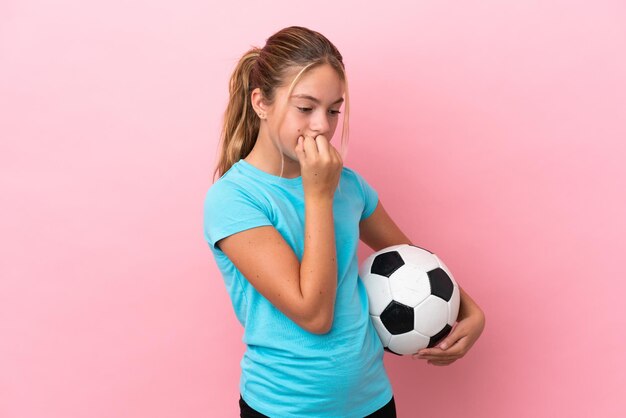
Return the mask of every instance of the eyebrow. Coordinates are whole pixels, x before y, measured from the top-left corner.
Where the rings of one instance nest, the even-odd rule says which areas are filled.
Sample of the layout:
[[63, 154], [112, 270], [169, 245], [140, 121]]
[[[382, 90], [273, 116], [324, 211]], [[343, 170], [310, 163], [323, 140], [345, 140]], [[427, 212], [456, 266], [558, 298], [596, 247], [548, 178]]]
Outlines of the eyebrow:
[[[304, 94], [298, 94], [296, 95], [292, 95], [291, 97], [306, 99], [318, 104], [321, 103], [320, 100], [312, 96]], [[342, 103], [344, 100], [344, 98], [339, 98], [339, 99], [332, 103], [333, 104]]]

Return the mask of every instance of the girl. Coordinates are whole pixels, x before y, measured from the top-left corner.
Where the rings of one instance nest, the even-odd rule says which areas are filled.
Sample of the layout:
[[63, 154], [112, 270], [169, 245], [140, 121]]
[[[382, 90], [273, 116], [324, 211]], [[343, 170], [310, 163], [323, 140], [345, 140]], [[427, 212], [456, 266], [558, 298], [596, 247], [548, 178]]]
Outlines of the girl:
[[[241, 361], [240, 400], [240, 417], [396, 417], [395, 406], [391, 385], [383, 365], [383, 347], [369, 318], [367, 294], [358, 274], [357, 246], [359, 238], [376, 251], [391, 245], [411, 242], [392, 221], [378, 199], [378, 193], [355, 171], [343, 165], [343, 157], [330, 142], [336, 128], [341, 105], [346, 103], [341, 145], [346, 137], [349, 105], [347, 80], [341, 54], [321, 33], [293, 25], [269, 37], [263, 49], [253, 48], [241, 58], [230, 79], [230, 98], [224, 117], [220, 159], [216, 170], [220, 177], [208, 190], [204, 204], [204, 233], [224, 280], [238, 319], [244, 327], [243, 341], [248, 346]], [[484, 313], [462, 289], [459, 321], [451, 334], [436, 347], [422, 350], [415, 356], [435, 365], [448, 365], [464, 355], [480, 335], [484, 325]]]

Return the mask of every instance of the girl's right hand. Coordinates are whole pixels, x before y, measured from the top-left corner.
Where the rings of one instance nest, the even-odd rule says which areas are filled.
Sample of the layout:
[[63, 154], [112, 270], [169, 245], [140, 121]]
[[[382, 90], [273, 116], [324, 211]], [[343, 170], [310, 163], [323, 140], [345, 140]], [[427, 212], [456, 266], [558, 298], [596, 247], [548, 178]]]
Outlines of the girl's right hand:
[[295, 151], [300, 163], [301, 173], [305, 196], [328, 198], [332, 199], [340, 179], [343, 163], [341, 156], [334, 146], [333, 147], [324, 135], [319, 135], [314, 138], [309, 136], [300, 136]]

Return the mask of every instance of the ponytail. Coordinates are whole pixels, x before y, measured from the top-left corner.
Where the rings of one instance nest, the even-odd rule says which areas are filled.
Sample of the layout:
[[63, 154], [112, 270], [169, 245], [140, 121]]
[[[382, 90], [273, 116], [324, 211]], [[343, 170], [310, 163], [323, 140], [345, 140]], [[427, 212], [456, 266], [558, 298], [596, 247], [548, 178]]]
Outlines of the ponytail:
[[220, 138], [220, 158], [213, 176], [214, 181], [217, 173], [220, 177], [230, 169], [234, 163], [248, 155], [254, 146], [259, 131], [260, 121], [255, 113], [250, 100], [250, 94], [253, 89], [250, 85], [251, 73], [259, 56], [260, 49], [255, 47], [244, 54], [239, 61], [230, 79], [229, 88], [229, 101], [223, 116], [223, 126]]

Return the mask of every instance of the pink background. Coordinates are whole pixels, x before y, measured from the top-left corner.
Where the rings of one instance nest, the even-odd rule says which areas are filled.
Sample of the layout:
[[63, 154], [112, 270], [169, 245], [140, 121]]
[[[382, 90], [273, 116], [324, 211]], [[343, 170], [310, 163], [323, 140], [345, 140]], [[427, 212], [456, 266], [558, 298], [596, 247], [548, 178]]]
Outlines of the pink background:
[[[5, 0], [0, 3], [0, 410], [2, 418], [238, 417], [239, 360], [243, 352], [242, 331], [202, 233], [202, 202], [211, 181], [222, 114], [226, 103], [228, 77], [241, 54], [286, 25], [304, 25], [321, 32], [334, 42], [345, 57], [352, 98], [351, 139], [346, 165], [358, 170], [377, 190], [390, 215], [415, 243], [438, 253], [487, 315], [486, 331], [466, 357], [445, 369], [386, 354], [385, 363], [393, 384], [399, 416], [538, 417], [626, 417], [626, 327], [624, 250], [626, 190], [626, 7], [622, 1], [426, 2], [266, 2], [149, 1]], [[372, 251], [363, 244], [358, 253], [361, 261]]]

